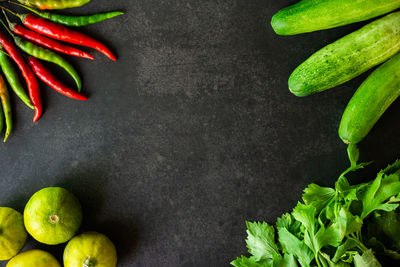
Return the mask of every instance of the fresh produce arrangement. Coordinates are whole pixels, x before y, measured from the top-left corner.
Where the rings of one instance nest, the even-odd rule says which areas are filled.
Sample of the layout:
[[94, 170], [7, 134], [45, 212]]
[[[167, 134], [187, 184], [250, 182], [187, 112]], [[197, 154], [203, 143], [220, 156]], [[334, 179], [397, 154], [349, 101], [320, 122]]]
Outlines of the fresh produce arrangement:
[[292, 211], [277, 219], [275, 225], [271, 225], [265, 222], [247, 222], [247, 235], [246, 243], [251, 257], [242, 256], [231, 263], [235, 267], [277, 266], [282, 267], [310, 266], [327, 267], [338, 266], [375, 267], [382, 266], [375, 255], [384, 255], [400, 260], [400, 215], [397, 210], [400, 204], [400, 159], [380, 172], [375, 179], [369, 182], [356, 185], [351, 185], [345, 176], [350, 172], [361, 168], [370, 163], [363, 163], [357, 164], [359, 153], [355, 145], [349, 145], [348, 150], [351, 167], [341, 174], [333, 188], [310, 184], [304, 191], [302, 199]]
[[397, 54], [400, 50], [400, 11], [395, 12], [400, 6], [400, 1], [396, 0], [303, 0], [291, 6], [284, 8], [273, 16], [271, 24], [276, 33], [282, 35], [292, 35], [333, 28], [386, 15], [371, 22], [360, 29], [328, 45], [316, 52], [293, 71], [288, 82], [290, 91], [296, 96], [303, 97], [329, 89], [344, 83], [354, 78], [376, 66], [384, 63], [373, 72], [357, 90], [344, 112], [339, 129], [339, 136], [346, 144], [357, 144], [361, 142], [388, 108], [400, 96], [400, 81], [398, 69], [400, 59]]
[[88, 232], [75, 236], [78, 231], [82, 221], [82, 208], [77, 198], [71, 193], [64, 188], [56, 187], [49, 187], [36, 192], [29, 200], [25, 207], [23, 215], [11, 208], [5, 207], [0, 207], [0, 260], [11, 260], [7, 263], [7, 267], [57, 267], [61, 266], [55, 257], [49, 253], [44, 251], [35, 249], [25, 251], [20, 253], [26, 242], [29, 233], [34, 239], [41, 243], [49, 245], [56, 245], [68, 242], [64, 251], [63, 260], [64, 266], [69, 267], [84, 266], [115, 267], [117, 263], [117, 255], [115, 246], [110, 239], [101, 233], [93, 232]]
[[273, 16], [271, 24], [276, 33], [282, 35], [293, 35], [332, 28], [366, 20], [384, 15], [352, 33], [328, 45], [316, 52], [293, 71], [288, 81], [289, 89], [294, 95], [302, 97], [327, 90], [344, 83], [379, 65], [360, 86], [353, 96], [343, 114], [339, 129], [339, 136], [347, 145], [350, 167], [341, 174], [332, 188], [311, 184], [305, 189], [301, 200], [291, 212], [284, 214], [272, 225], [266, 222], [247, 222], [247, 236], [246, 243], [250, 256], [242, 256], [230, 263], [237, 267], [308, 267], [312, 266], [325, 267], [379, 267], [381, 257], [389, 257], [400, 261], [400, 214], [398, 210], [400, 203], [400, 159], [378, 173], [376, 178], [368, 182], [352, 186], [346, 177], [348, 173], [364, 167], [370, 163], [358, 163], [359, 152], [356, 146], [363, 140], [388, 108], [400, 95], [400, 11], [395, 12], [400, 6], [400, 0], [303, 0], [282, 10]]
[[[5, 143], [12, 130], [12, 109], [6, 81], [14, 92], [27, 106], [35, 111], [33, 122], [38, 121], [43, 112], [39, 83], [37, 78], [59, 93], [76, 100], [87, 100], [87, 97], [81, 94], [82, 84], [81, 78], [77, 71], [61, 54], [94, 60], [92, 55], [71, 45], [79, 45], [94, 49], [102, 53], [111, 60], [116, 61], [116, 57], [106, 45], [97, 40], [70, 27], [80, 27], [104, 21], [123, 14], [123, 12], [115, 11], [83, 16], [72, 16], [53, 13], [45, 10], [63, 9], [82, 6], [90, 2], [90, 0], [17, 0], [0, 0], [0, 7], [4, 16], [0, 20], [1, 27], [0, 34], [0, 66], [3, 73], [0, 73], [0, 134], [6, 126], [4, 141]], [[46, 61], [57, 65], [66, 71], [76, 83], [76, 91], [61, 81], [41, 62]], [[18, 67], [26, 84], [28, 94], [26, 93], [14, 64]], [[29, 13], [21, 14], [15, 11], [15, 7], [23, 9]], [[7, 13], [19, 19], [20, 23], [11, 21]]]

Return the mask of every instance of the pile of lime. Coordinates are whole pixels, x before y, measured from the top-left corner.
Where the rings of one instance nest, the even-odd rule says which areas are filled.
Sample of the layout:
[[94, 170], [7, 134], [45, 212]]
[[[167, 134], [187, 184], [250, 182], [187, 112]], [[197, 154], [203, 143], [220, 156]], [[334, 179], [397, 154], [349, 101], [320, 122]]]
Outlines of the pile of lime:
[[77, 198], [71, 193], [64, 188], [56, 187], [49, 187], [36, 192], [30, 199], [25, 207], [23, 215], [14, 209], [6, 207], [0, 207], [0, 260], [10, 260], [6, 267], [59, 267], [61, 266], [55, 257], [49, 253], [42, 250], [33, 249], [19, 253], [23, 248], [28, 237], [28, 233], [39, 242], [49, 245], [56, 245], [68, 242], [64, 250], [63, 261], [65, 267], [115, 267], [117, 262], [117, 255], [115, 247], [111, 240], [104, 235], [96, 232], [88, 232], [75, 236], [82, 222], [82, 208]]

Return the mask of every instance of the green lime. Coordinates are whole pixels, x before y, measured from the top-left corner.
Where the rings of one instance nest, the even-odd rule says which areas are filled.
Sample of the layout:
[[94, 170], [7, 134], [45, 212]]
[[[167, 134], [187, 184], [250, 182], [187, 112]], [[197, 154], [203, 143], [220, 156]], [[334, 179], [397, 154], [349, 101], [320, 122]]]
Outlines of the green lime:
[[88, 232], [77, 236], [70, 240], [66, 247], [64, 251], [63, 260], [65, 267], [75, 267], [79, 266], [86, 267], [115, 267], [117, 263], [117, 255], [115, 247], [111, 240], [109, 238], [102, 234], [94, 232]]
[[65, 189], [58, 187], [48, 187], [37, 192], [31, 197], [26, 206], [24, 212], [24, 220], [25, 226], [29, 234], [38, 241], [45, 244], [54, 245], [66, 242], [72, 238], [79, 228], [82, 220], [82, 210], [79, 202], [75, 196]]
[[41, 250], [29, 250], [19, 254], [10, 260], [6, 266], [7, 267], [61, 267], [57, 260], [49, 253]]
[[18, 212], [11, 208], [5, 207], [0, 207], [0, 260], [7, 260], [11, 258], [17, 254], [21, 250], [25, 244], [27, 237], [27, 233], [24, 226], [22, 214]]

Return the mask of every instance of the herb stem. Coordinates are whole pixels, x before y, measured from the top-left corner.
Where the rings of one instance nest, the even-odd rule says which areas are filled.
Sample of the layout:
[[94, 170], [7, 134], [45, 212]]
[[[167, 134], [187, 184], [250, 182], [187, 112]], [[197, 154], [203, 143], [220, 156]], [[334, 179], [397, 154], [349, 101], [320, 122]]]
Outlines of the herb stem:
[[359, 232], [355, 233], [357, 234], [352, 233], [351, 235], [350, 233], [351, 238], [353, 238], [357, 243], [357, 247], [363, 252], [367, 251], [368, 249], [360, 240], [358, 236], [359, 236]]
[[322, 266], [319, 260], [318, 253], [316, 253], [315, 256], [315, 260], [317, 264], [318, 267], [322, 267]]

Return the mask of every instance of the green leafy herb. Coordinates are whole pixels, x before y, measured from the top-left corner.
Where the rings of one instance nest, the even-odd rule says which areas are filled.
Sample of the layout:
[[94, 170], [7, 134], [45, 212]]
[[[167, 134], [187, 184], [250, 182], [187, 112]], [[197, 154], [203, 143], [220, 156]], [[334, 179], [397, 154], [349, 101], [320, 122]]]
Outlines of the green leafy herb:
[[[248, 258], [244, 256], [243, 256], [231, 262], [232, 265], [236, 267], [259, 267], [263, 266], [263, 265], [258, 262], [252, 257]], [[270, 266], [270, 265], [265, 264], [264, 266]]]
[[381, 171], [378, 176], [367, 189], [365, 193], [362, 197], [362, 201], [363, 209], [361, 216], [362, 220], [363, 219], [373, 212], [379, 210], [387, 211], [387, 212], [395, 210], [400, 204], [395, 203], [400, 201], [397, 197], [400, 191], [400, 186], [399, 175], [395, 174], [392, 174], [388, 176], [384, 175]]
[[286, 214], [282, 218], [278, 219], [276, 226], [278, 230], [279, 242], [281, 244], [283, 253], [286, 255], [293, 255], [297, 259], [301, 266], [309, 266], [314, 257], [312, 252], [309, 248], [305, 243], [304, 240], [302, 240], [297, 236], [293, 233], [301, 233], [299, 222], [292, 219], [292, 215]]
[[361, 257], [360, 254], [356, 254], [354, 257], [354, 263], [355, 267], [380, 267], [381, 265], [378, 261], [374, 255], [372, 250], [367, 250], [366, 253], [365, 251]]
[[257, 261], [266, 260], [270, 260], [274, 262], [279, 261], [283, 258], [282, 257], [277, 246], [275, 242], [275, 231], [274, 227], [266, 223], [259, 223], [255, 222], [255, 223], [248, 222], [246, 223], [248, 230], [247, 229], [248, 237], [246, 241], [249, 252], [253, 257]]
[[[400, 214], [396, 212], [400, 202], [400, 164], [399, 160], [380, 172], [373, 181], [357, 185], [351, 185], [344, 175], [365, 166], [369, 163], [358, 163], [359, 153], [356, 146], [349, 145], [348, 153], [351, 166], [339, 177], [333, 188], [310, 184], [304, 191], [302, 198], [303, 202], [299, 202], [291, 213], [287, 213], [278, 218], [275, 225], [260, 222], [252, 223], [247, 221], [247, 237], [246, 241], [251, 257], [242, 256], [231, 263], [235, 267], [293, 267], [297, 266], [308, 267], [312, 266], [325, 267], [349, 267], [353, 266], [374, 267], [381, 267], [374, 253], [385, 254], [400, 260]], [[367, 236], [363, 230], [366, 223], [368, 227]]]

